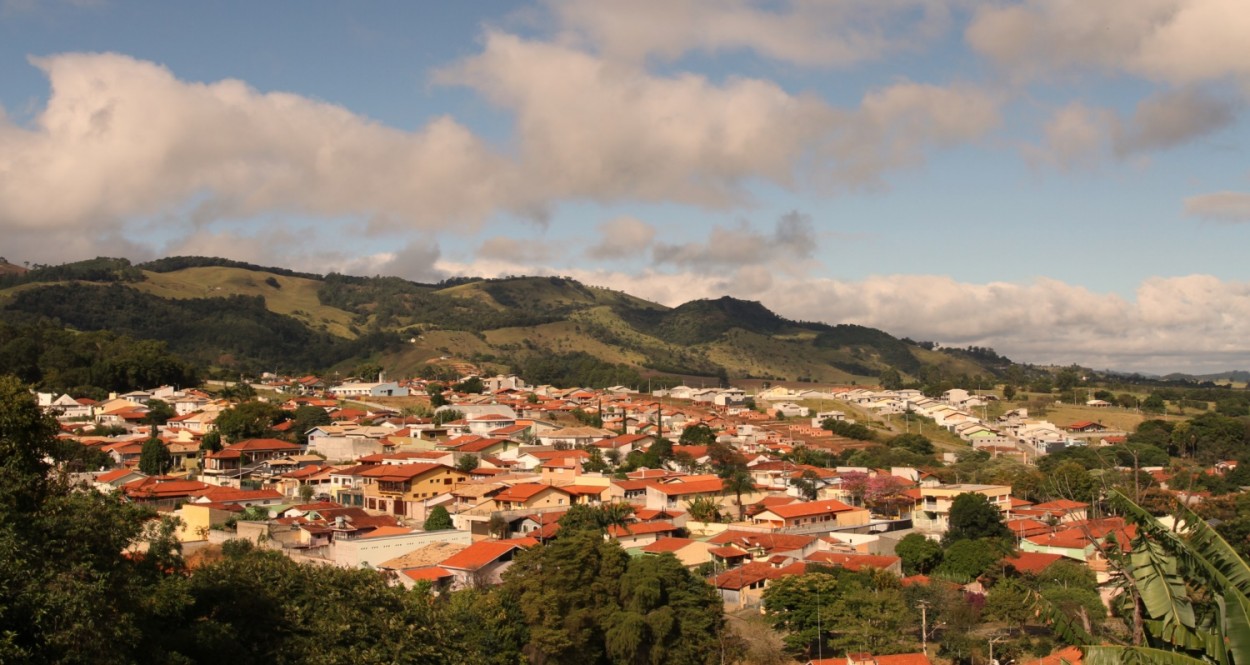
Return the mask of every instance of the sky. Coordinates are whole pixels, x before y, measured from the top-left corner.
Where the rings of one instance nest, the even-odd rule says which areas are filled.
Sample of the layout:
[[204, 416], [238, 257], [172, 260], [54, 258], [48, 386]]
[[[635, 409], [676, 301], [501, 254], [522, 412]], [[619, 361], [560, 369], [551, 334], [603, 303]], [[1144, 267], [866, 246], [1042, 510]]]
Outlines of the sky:
[[0, 255], [15, 263], [58, 263], [94, 257], [216, 256], [313, 272], [398, 276], [430, 283], [453, 276], [563, 275], [671, 305], [725, 295], [755, 300], [792, 319], [859, 324], [950, 346], [989, 346], [1016, 361], [1159, 373], [1250, 369], [1250, 56], [1250, 7], [1242, 0], [772, 0], [609, 0], [337, 3], [309, 1], [183, 3], [106, 0], [0, 0]]

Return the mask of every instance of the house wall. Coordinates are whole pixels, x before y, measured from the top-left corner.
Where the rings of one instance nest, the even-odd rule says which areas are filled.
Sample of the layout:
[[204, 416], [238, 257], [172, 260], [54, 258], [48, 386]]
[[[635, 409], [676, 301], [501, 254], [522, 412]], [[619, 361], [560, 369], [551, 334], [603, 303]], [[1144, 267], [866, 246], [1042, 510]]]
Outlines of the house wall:
[[365, 565], [374, 566], [432, 543], [443, 542], [468, 545], [473, 541], [469, 531], [445, 530], [430, 532], [417, 532], [395, 536], [336, 540], [331, 548], [330, 557], [336, 565], [351, 568], [358, 568]]

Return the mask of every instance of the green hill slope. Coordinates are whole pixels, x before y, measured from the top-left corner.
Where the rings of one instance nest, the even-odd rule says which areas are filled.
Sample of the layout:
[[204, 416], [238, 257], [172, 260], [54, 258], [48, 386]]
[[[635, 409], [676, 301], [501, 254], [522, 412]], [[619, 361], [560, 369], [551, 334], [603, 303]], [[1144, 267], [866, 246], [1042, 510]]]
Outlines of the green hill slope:
[[7, 275], [0, 287], [0, 320], [43, 320], [77, 330], [108, 330], [138, 338], [165, 341], [173, 352], [195, 362], [229, 371], [352, 369], [363, 361], [377, 362], [395, 374], [428, 372], [439, 363], [470, 361], [490, 370], [524, 369], [562, 377], [571, 366], [605, 380], [666, 374], [720, 381], [736, 378], [801, 381], [874, 383], [883, 370], [895, 369], [905, 378], [996, 374], [1003, 364], [982, 362], [977, 356], [930, 350], [863, 326], [790, 321], [755, 302], [726, 297], [693, 301], [671, 308], [620, 292], [559, 277], [517, 277], [501, 279], [458, 279], [438, 284], [422, 284], [392, 277], [321, 276], [206, 257], [174, 257], [136, 266], [123, 259], [99, 259]]

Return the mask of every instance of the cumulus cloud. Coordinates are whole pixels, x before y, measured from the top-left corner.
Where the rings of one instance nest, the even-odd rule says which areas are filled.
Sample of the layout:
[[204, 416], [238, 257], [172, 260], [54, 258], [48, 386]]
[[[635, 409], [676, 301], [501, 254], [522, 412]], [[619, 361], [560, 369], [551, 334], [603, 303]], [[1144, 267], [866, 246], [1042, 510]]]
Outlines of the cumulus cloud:
[[598, 230], [603, 239], [587, 250], [587, 256], [593, 259], [610, 260], [630, 258], [649, 250], [657, 232], [652, 225], [633, 217], [627, 215], [614, 218], [599, 225]]
[[1250, 192], [1223, 191], [1192, 196], [1185, 199], [1184, 208], [1187, 215], [1218, 221], [1239, 223], [1250, 222]]
[[795, 0], [770, 4], [756, 0], [634, 0], [624, 12], [618, 6], [594, 0], [563, 0], [548, 3], [564, 28], [610, 57], [638, 62], [650, 56], [672, 60], [692, 51], [712, 54], [747, 49], [769, 59], [807, 66], [845, 66], [916, 48], [945, 32], [950, 24], [947, 3], [930, 0], [858, 0], [834, 2]]
[[237, 79], [206, 83], [183, 82], [162, 66], [115, 54], [69, 54], [32, 60], [47, 74], [52, 90], [46, 106], [29, 127], [0, 117], [0, 229], [76, 230], [97, 235], [133, 228], [136, 219], [178, 212], [188, 228], [280, 212], [368, 221], [369, 232], [381, 233], [400, 228], [474, 230], [498, 211], [541, 218], [551, 206], [565, 200], [658, 201], [725, 208], [748, 200], [747, 185], [762, 180], [786, 187], [878, 184], [888, 170], [921, 164], [928, 149], [978, 139], [998, 122], [998, 101], [980, 89], [900, 83], [867, 93], [859, 108], [839, 109], [811, 95], [793, 94], [766, 80], [735, 78], [719, 84], [694, 74], [654, 75], [638, 67], [612, 63], [576, 49], [489, 32], [483, 52], [438, 73], [438, 81], [471, 87], [515, 115], [515, 152], [497, 151], [452, 118], [440, 117], [412, 132], [391, 128], [337, 106], [286, 93], [256, 91]]
[[1124, 72], [1180, 86], [1226, 78], [1246, 80], [1250, 75], [1250, 59], [1245, 58], [1245, 44], [1250, 32], [1250, 16], [1241, 0], [1101, 0], [1097, 2], [1075, 2], [1071, 0], [1026, 0], [1020, 4], [988, 5], [979, 9], [965, 34], [972, 47], [1011, 71], [1028, 77], [1094, 66], [1109, 72]]
[[760, 233], [744, 222], [731, 226], [714, 226], [707, 241], [678, 244], [655, 243], [652, 251], [654, 264], [665, 264], [700, 270], [713, 270], [743, 266], [754, 266], [781, 261], [785, 262], [810, 258], [816, 247], [815, 231], [810, 217], [796, 211], [782, 216], [771, 233]]
[[47, 75], [53, 88], [47, 106], [30, 129], [0, 120], [0, 217], [5, 226], [48, 229], [95, 225], [117, 226], [130, 217], [162, 211], [198, 195], [219, 215], [244, 216], [272, 210], [292, 210], [319, 215], [362, 215], [385, 213], [413, 224], [435, 227], [454, 222], [474, 222], [501, 205], [524, 205], [527, 197], [509, 179], [509, 170], [470, 131], [447, 118], [439, 118], [415, 133], [388, 128], [335, 106], [284, 93], [262, 94], [233, 79], [205, 85], [180, 81], [163, 67], [117, 54], [71, 54], [33, 60]]
[[488, 259], [509, 260], [522, 263], [539, 263], [549, 260], [553, 255], [551, 245], [544, 241], [518, 239], [510, 237], [496, 236], [485, 240], [478, 247], [477, 256]]
[[1044, 127], [1044, 140], [1040, 146], [1025, 146], [1025, 156], [1035, 163], [1044, 163], [1067, 169], [1095, 164], [1109, 155], [1124, 158], [1143, 153], [1173, 148], [1226, 128], [1235, 122], [1240, 105], [1231, 99], [1196, 88], [1186, 88], [1159, 93], [1142, 100], [1131, 115], [1123, 117], [1108, 109], [1092, 107], [1076, 101], [1056, 110]]
[[1192, 88], [1186, 88], [1159, 94], [1146, 99], [1138, 104], [1130, 121], [1119, 128], [1114, 141], [1117, 154], [1125, 155], [1143, 151], [1170, 148], [1227, 127], [1235, 121], [1238, 105], [1230, 99]]

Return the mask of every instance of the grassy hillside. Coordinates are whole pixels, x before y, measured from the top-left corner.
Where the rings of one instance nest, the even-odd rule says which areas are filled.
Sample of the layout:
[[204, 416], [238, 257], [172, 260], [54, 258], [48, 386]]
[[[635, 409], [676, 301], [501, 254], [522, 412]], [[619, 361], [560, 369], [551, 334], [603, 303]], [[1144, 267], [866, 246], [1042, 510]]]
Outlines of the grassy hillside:
[[869, 327], [788, 321], [759, 303], [726, 297], [688, 302], [673, 309], [613, 290], [558, 277], [520, 277], [501, 279], [459, 279], [439, 284], [422, 284], [392, 277], [320, 276], [205, 257], [173, 257], [134, 267], [122, 259], [103, 258], [15, 275], [0, 290], [0, 312], [5, 316], [42, 317], [81, 330], [114, 329], [138, 337], [164, 340], [186, 357], [226, 368], [295, 367], [349, 372], [362, 362], [378, 363], [395, 375], [417, 374], [468, 362], [487, 371], [526, 368], [565, 377], [572, 366], [608, 378], [676, 375], [708, 382], [753, 378], [775, 381], [873, 384], [884, 370], [895, 368], [904, 378], [993, 376], [996, 370], [975, 357], [925, 349]]

